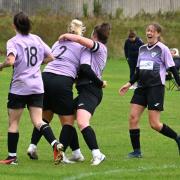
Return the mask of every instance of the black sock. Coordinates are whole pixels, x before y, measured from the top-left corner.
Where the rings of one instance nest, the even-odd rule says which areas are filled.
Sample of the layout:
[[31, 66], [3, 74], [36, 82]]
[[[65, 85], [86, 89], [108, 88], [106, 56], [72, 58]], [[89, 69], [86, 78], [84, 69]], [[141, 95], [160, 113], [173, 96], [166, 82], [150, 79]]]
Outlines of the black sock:
[[16, 153], [17, 151], [17, 147], [19, 136], [19, 132], [15, 133], [8, 132], [8, 152], [11, 153]]
[[95, 133], [93, 129], [89, 126], [85, 128], [80, 132], [83, 134], [84, 139], [90, 150], [97, 149], [99, 149], [98, 146]]
[[164, 135], [175, 140], [176, 140], [177, 136], [177, 133], [172, 129], [165, 124], [163, 124], [163, 126], [161, 130], [159, 132]]
[[64, 148], [64, 152], [70, 144], [71, 140], [72, 140], [73, 132], [73, 127], [70, 125], [63, 125], [62, 129], [60, 133], [59, 141], [62, 145], [63, 143]]
[[47, 124], [45, 124], [40, 127], [40, 131], [48, 142], [50, 145], [53, 141], [57, 140], [56, 139], [53, 133], [51, 127]]
[[80, 148], [79, 145], [78, 135], [76, 130], [77, 129], [73, 127], [72, 131], [73, 129], [73, 133], [72, 138], [70, 143], [70, 147], [72, 150], [72, 151], [76, 150]]
[[132, 146], [134, 151], [135, 151], [139, 150], [140, 152], [140, 129], [130, 129], [129, 132]]
[[[32, 134], [31, 140], [31, 144], [37, 145], [42, 136], [41, 132], [35, 127], [34, 128]], [[46, 120], [44, 118], [43, 121], [47, 123], [48, 124], [50, 123]]]

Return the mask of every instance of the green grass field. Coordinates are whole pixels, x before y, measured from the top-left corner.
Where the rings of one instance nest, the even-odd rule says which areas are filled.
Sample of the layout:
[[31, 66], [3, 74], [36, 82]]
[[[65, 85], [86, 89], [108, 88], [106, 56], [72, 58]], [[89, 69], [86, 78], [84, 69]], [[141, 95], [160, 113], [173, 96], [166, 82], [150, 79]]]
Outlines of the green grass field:
[[[78, 130], [81, 149], [86, 159], [84, 163], [78, 163], [70, 165], [61, 164], [56, 167], [53, 163], [53, 156], [51, 147], [43, 138], [38, 147], [39, 161], [30, 161], [26, 153], [30, 140], [31, 134], [33, 128], [28, 115], [28, 111], [26, 109], [23, 115], [20, 126], [20, 136], [18, 148], [18, 155], [19, 165], [17, 166], [0, 165], [0, 179], [6, 180], [37, 179], [58, 179], [67, 180], [84, 179], [88, 180], [113, 179], [149, 179], [172, 180], [180, 178], [180, 159], [177, 148], [176, 143], [170, 139], [163, 136], [152, 130], [151, 129], [148, 123], [146, 111], [143, 115], [141, 121], [141, 143], [143, 155], [144, 155], [142, 159], [127, 159], [127, 153], [132, 150], [129, 139], [128, 130], [128, 122], [129, 102], [133, 93], [132, 89], [123, 97], [118, 96], [118, 88], [128, 80], [129, 74], [127, 63], [125, 61], [109, 60], [105, 70], [103, 79], [108, 81], [108, 87], [104, 91], [104, 97], [102, 103], [98, 108], [92, 120], [91, 125], [95, 129], [100, 148], [107, 158], [103, 163], [96, 167], [90, 166], [91, 154]], [[7, 157], [7, 132], [8, 122], [6, 105], [8, 90], [12, 72], [11, 68], [0, 71], [0, 159]], [[162, 121], [180, 133], [180, 92], [174, 90], [172, 91], [166, 91], [165, 106], [165, 111], [163, 112], [161, 117]], [[58, 139], [61, 127], [56, 115], [51, 125]], [[70, 155], [70, 149], [66, 152]]]

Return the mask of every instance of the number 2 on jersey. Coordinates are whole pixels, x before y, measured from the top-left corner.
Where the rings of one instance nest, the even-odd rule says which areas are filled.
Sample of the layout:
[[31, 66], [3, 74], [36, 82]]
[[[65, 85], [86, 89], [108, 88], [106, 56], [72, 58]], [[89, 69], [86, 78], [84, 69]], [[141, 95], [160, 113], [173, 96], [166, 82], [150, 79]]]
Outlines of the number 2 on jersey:
[[67, 50], [67, 47], [65, 46], [61, 46], [59, 49], [62, 51], [56, 56], [55, 57], [55, 58], [60, 59], [61, 59], [61, 55]]

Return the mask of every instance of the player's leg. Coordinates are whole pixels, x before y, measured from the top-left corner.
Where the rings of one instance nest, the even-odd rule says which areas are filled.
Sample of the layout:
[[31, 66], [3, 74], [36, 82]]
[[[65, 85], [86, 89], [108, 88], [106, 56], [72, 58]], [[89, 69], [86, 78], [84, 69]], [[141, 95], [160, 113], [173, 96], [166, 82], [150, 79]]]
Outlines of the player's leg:
[[16, 155], [17, 150], [17, 146], [19, 138], [19, 134], [18, 130], [20, 118], [22, 114], [24, 108], [26, 104], [26, 97], [24, 96], [14, 94], [10, 93], [8, 95], [8, 101], [7, 105], [8, 111], [9, 124], [8, 133], [8, 150], [9, 154], [7, 159], [5, 160], [0, 161], [0, 163], [9, 164], [17, 164], [17, 153]]
[[133, 152], [129, 153], [128, 156], [130, 158], [137, 158], [142, 157], [141, 151], [140, 140], [140, 131], [139, 122], [141, 115], [143, 112], [147, 104], [146, 97], [146, 92], [144, 89], [138, 88], [134, 91], [134, 94], [131, 100], [130, 112], [129, 119], [129, 132], [132, 148], [133, 146]]
[[27, 106], [28, 104], [30, 116], [33, 124], [43, 135], [48, 142], [53, 147], [54, 151], [54, 160], [55, 164], [59, 164], [61, 162], [62, 158], [62, 153], [63, 145], [59, 143], [58, 142], [55, 137], [52, 131], [52, 130], [49, 125], [42, 120], [42, 114], [43, 98], [43, 94], [38, 94], [34, 95], [31, 95], [28, 97], [28, 101]]
[[72, 139], [70, 143], [70, 147], [72, 151], [72, 156], [68, 159], [71, 161], [79, 162], [83, 162], [85, 159], [80, 149], [78, 137], [78, 135], [75, 127], [73, 127], [72, 132], [73, 130], [72, 134], [73, 132], [72, 137]]
[[33, 124], [43, 135], [50, 145], [53, 147], [54, 151], [54, 158], [55, 164], [59, 164], [61, 162], [62, 158], [62, 152], [63, 148], [62, 144], [58, 143], [58, 142], [55, 137], [52, 131], [52, 130], [48, 124], [43, 121], [42, 120], [42, 108], [36, 107], [29, 107], [30, 116]]
[[73, 134], [73, 130], [74, 126], [73, 128], [74, 120], [74, 115], [62, 115], [64, 116], [59, 116], [62, 126], [62, 127], [59, 138], [59, 142], [61, 142], [64, 146], [64, 150], [65, 152], [70, 143], [72, 139]]
[[19, 133], [18, 129], [21, 115], [22, 115], [23, 109], [8, 109], [9, 120], [8, 137], [8, 156], [5, 160], [1, 160], [0, 163], [3, 164], [17, 164], [17, 148], [19, 137]]
[[136, 158], [142, 157], [140, 143], [140, 130], [139, 123], [140, 117], [143, 112], [145, 108], [146, 107], [136, 104], [131, 104], [130, 110], [129, 121], [129, 132], [130, 136], [131, 144], [133, 148], [133, 152], [129, 153], [128, 156], [129, 158], [138, 157]]
[[[40, 140], [42, 136], [41, 132], [35, 127], [34, 126], [31, 138], [31, 142], [28, 148], [27, 153], [30, 158], [30, 159], [37, 160], [38, 158], [37, 149], [37, 145]], [[43, 111], [43, 121], [48, 124], [50, 123], [53, 118], [53, 112], [49, 110], [45, 110], [47, 111]]]
[[90, 85], [86, 86], [81, 89], [79, 89], [79, 93], [77, 105], [77, 113], [76, 117], [78, 126], [88, 147], [91, 151], [93, 157], [92, 161], [92, 165], [98, 165], [105, 160], [105, 155], [102, 153], [101, 152], [98, 145], [95, 132], [91, 126], [90, 125], [90, 120], [95, 110], [100, 103], [102, 99], [102, 89], [100, 89], [93, 85]]
[[160, 122], [160, 115], [161, 111], [163, 111], [164, 98], [165, 88], [164, 86], [157, 86], [155, 87], [149, 88], [148, 93], [148, 106], [149, 122], [151, 127], [155, 130], [159, 132], [165, 136], [166, 136], [175, 140], [178, 146], [178, 149], [180, 153], [180, 138], [174, 130], [167, 125]]
[[[64, 149], [64, 153], [65, 153], [66, 150], [69, 145], [70, 147], [70, 143], [71, 145], [73, 140], [75, 145], [76, 147], [78, 143], [78, 148], [80, 153], [78, 138], [76, 137], [74, 137], [74, 131], [76, 131], [74, 127], [73, 128], [74, 121], [74, 117], [75, 119], [74, 115], [59, 115], [60, 120], [62, 125], [62, 127], [59, 138], [59, 141], [62, 145], [63, 143]], [[66, 163], [73, 163], [72, 160], [68, 159], [63, 153], [63, 162]]]
[[95, 132], [92, 127], [91, 127], [89, 122], [91, 118], [91, 113], [83, 109], [78, 109], [77, 112], [77, 120], [79, 129], [80, 129], [84, 139], [89, 149], [91, 150], [93, 158], [92, 161], [92, 165], [99, 165], [104, 159], [105, 161], [105, 155], [102, 153], [101, 153], [99, 148], [98, 145]]
[[149, 112], [149, 121], [151, 128], [157, 131], [165, 136], [175, 140], [178, 146], [178, 149], [180, 153], [180, 137], [178, 135], [172, 128], [165, 124], [160, 122], [160, 111], [152, 110], [147, 111]]
[[[58, 81], [59, 87], [58, 85], [59, 89], [56, 93], [56, 99], [53, 104], [55, 112], [58, 114], [62, 125], [62, 129], [60, 134], [59, 141], [61, 143], [64, 145], [64, 152], [65, 152], [68, 146], [73, 144], [75, 149], [77, 146], [78, 150], [77, 148], [75, 152], [80, 152], [78, 138], [78, 137], [74, 135], [77, 135], [75, 128], [73, 127], [75, 118], [74, 113], [74, 108], [73, 93], [72, 88], [74, 81], [73, 79], [69, 77], [59, 76]], [[63, 160], [66, 164], [67, 163], [69, 162], [64, 160], [68, 158], [64, 158]]]
[[[56, 98], [56, 95], [51, 91], [51, 83], [55, 81], [52, 80], [54, 80], [52, 76], [51, 78], [51, 74], [47, 73], [42, 73], [43, 83], [44, 81], [44, 87], [45, 91], [43, 95], [43, 114], [42, 116], [45, 123], [49, 124], [53, 118], [52, 105], [52, 101], [55, 95]], [[40, 140], [42, 136], [41, 132], [35, 127], [34, 127], [31, 138], [31, 142], [28, 148], [27, 153], [31, 160], [32, 159], [38, 159], [37, 150], [37, 145]], [[37, 105], [41, 107], [42, 106], [41, 102], [42, 100], [36, 99], [36, 96], [33, 96], [32, 98], [32, 102], [31, 104], [36, 106], [36, 104], [34, 104], [34, 100], [37, 104]], [[52, 88], [55, 88], [54, 85]]]
[[[72, 156], [68, 159], [71, 161], [79, 162], [83, 162], [85, 159], [82, 153], [81, 152], [80, 148], [79, 143], [78, 135], [75, 127], [72, 128], [72, 133], [73, 133], [71, 141], [69, 145], [72, 151]], [[75, 107], [77, 107], [78, 97], [76, 97], [73, 101], [73, 108], [75, 112], [74, 114], [75, 114], [74, 116], [76, 117], [76, 112], [77, 108]]]

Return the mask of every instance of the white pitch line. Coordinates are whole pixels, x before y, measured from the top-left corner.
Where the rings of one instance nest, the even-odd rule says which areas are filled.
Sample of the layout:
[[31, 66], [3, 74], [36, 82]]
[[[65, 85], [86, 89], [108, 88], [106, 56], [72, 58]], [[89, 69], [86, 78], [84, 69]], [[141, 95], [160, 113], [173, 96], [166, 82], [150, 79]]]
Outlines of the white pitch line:
[[117, 173], [128, 172], [138, 172], [136, 171], [140, 172], [154, 170], [160, 170], [172, 168], [170, 169], [176, 169], [180, 168], [180, 167], [179, 167], [174, 164], [170, 164], [172, 165], [164, 165], [161, 167], [140, 167], [131, 169], [127, 168], [129, 169], [123, 168], [117, 169], [113, 169], [103, 172], [105, 171], [101, 172], [94, 172], [86, 173], [82, 173], [76, 176], [70, 176], [62, 179], [65, 180], [77, 180], [92, 176], [101, 175], [107, 174], [107, 175], [116, 173], [119, 174]]

